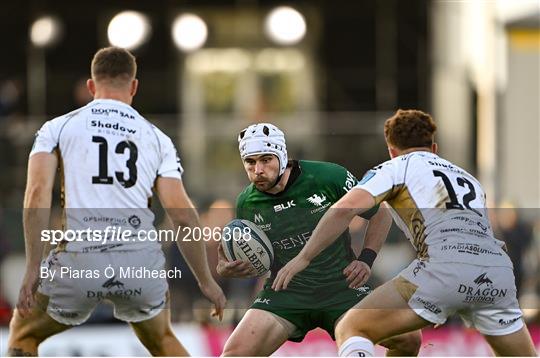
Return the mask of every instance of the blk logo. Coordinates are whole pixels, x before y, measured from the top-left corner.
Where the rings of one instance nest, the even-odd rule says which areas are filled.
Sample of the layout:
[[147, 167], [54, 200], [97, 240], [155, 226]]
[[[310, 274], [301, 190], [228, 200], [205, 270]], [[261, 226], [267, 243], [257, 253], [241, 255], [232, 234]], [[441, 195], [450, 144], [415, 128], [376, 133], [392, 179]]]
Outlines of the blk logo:
[[268, 298], [256, 298], [255, 302], [253, 303], [257, 303], [269, 305], [271, 300]]
[[279, 212], [290, 208], [296, 206], [293, 199], [289, 201], [288, 200], [286, 204], [279, 204], [274, 206], [274, 210], [275, 212]]

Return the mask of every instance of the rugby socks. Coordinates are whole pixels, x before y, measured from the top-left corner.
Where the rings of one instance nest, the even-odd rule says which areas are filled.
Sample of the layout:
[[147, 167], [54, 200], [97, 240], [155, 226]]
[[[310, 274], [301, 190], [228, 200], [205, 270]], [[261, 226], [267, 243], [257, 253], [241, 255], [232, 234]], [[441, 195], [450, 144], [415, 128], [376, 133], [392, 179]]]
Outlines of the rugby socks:
[[354, 336], [349, 338], [340, 346], [339, 351], [339, 356], [344, 357], [374, 357], [374, 347], [373, 343], [369, 340], [365, 338], [357, 336]]

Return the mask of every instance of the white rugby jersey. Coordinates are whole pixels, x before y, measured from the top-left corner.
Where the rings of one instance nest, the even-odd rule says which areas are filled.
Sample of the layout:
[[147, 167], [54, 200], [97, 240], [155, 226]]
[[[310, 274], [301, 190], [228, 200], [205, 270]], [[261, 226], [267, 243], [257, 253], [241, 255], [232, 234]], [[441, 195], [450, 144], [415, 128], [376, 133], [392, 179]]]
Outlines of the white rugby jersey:
[[512, 266], [511, 261], [502, 248], [504, 243], [494, 238], [491, 226], [487, 214], [485, 193], [477, 179], [459, 167], [433, 153], [425, 151], [417, 151], [391, 159], [369, 171], [356, 187], [368, 191], [375, 199], [376, 203], [387, 202], [392, 208], [392, 215], [396, 223], [405, 234], [416, 250], [419, 258], [435, 262], [456, 262], [497, 266]]
[[[37, 133], [30, 156], [36, 153], [57, 151], [61, 170], [62, 194], [62, 202], [66, 216], [65, 228], [75, 230], [88, 229], [97, 230], [112, 226], [121, 227], [134, 232], [138, 229], [152, 230], [154, 217], [149, 207], [149, 201], [152, 196], [152, 188], [158, 176], [181, 179], [183, 170], [176, 150], [170, 138], [140, 115], [137, 111], [127, 104], [111, 99], [97, 99], [85, 106], [65, 115], [46, 122]], [[73, 243], [67, 245], [68, 251], [92, 251], [87, 247], [100, 246], [98, 242], [82, 243]], [[157, 244], [135, 240], [129, 246], [130, 250]], [[125, 244], [113, 246], [119, 249], [127, 249]]]

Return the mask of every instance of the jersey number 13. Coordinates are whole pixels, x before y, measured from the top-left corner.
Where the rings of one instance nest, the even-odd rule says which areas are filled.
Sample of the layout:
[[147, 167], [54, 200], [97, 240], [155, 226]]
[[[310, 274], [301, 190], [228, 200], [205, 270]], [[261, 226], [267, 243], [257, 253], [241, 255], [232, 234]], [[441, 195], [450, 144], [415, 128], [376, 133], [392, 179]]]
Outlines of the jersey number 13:
[[[118, 143], [115, 149], [115, 153], [120, 154], [125, 153], [126, 149], [129, 151], [129, 157], [126, 162], [126, 166], [128, 170], [128, 177], [126, 180], [124, 172], [116, 171], [114, 174], [119, 183], [125, 188], [129, 188], [135, 185], [137, 180], [137, 170], [136, 163], [138, 156], [138, 150], [134, 142], [127, 140]], [[113, 177], [108, 175], [108, 144], [106, 138], [99, 136], [92, 136], [92, 142], [99, 144], [99, 167], [97, 176], [92, 176], [92, 184], [113, 184]]]

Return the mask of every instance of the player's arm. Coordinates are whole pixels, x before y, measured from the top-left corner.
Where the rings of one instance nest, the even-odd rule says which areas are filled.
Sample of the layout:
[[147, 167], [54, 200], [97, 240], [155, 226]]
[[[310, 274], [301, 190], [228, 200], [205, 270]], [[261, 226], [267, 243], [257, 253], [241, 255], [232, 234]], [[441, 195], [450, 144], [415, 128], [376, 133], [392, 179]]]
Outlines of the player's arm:
[[313, 258], [334, 242], [337, 238], [348, 226], [355, 215], [360, 215], [372, 207], [386, 200], [392, 199], [396, 194], [394, 190], [397, 184], [405, 182], [403, 176], [399, 172], [394, 161], [389, 161], [372, 170], [368, 171], [357, 185], [345, 195], [327, 211], [319, 222], [311, 237], [298, 255], [284, 266], [278, 273], [272, 287], [277, 290], [286, 288], [293, 276], [307, 267]]
[[40, 264], [45, 246], [45, 242], [41, 238], [41, 232], [48, 228], [54, 181], [58, 163], [56, 153], [39, 152], [30, 157], [28, 166], [27, 181], [24, 199], [23, 222], [25, 244], [26, 262], [26, 270], [19, 296], [17, 307], [22, 315], [26, 315], [34, 303], [34, 294], [36, 290], [39, 279]]
[[285, 289], [294, 275], [306, 268], [315, 257], [334, 242], [347, 228], [354, 217], [362, 213], [372, 207], [376, 204], [375, 200], [371, 194], [365, 190], [356, 188], [350, 191], [331, 207], [322, 217], [309, 240], [299, 254], [279, 271], [271, 287], [275, 290]]
[[343, 272], [347, 279], [350, 288], [356, 288], [362, 285], [368, 280], [371, 273], [371, 268], [375, 260], [377, 255], [386, 239], [392, 223], [392, 218], [385, 203], [381, 203], [378, 211], [370, 218], [364, 239], [364, 246], [358, 258], [352, 262], [345, 268]]
[[375, 201], [372, 195], [363, 189], [353, 189], [331, 207], [320, 220], [311, 237], [298, 255], [304, 260], [310, 262], [321, 252], [333, 243], [346, 229], [354, 217], [369, 209], [375, 205]]
[[373, 263], [374, 259], [368, 258], [362, 253], [369, 249], [377, 255], [385, 241], [392, 224], [392, 217], [390, 214], [389, 209], [386, 203], [381, 203], [379, 210], [369, 221], [364, 240], [364, 246], [362, 252], [359, 257], [360, 260], [366, 262], [370, 267]]
[[[187, 227], [194, 228], [200, 226], [198, 215], [190, 199], [185, 190], [181, 180], [176, 178], [158, 177], [156, 181], [155, 187], [161, 203], [176, 230], [182, 227]], [[222, 291], [213, 278], [208, 266], [204, 241], [187, 238], [177, 241], [177, 245], [198, 282], [200, 289], [216, 306], [216, 311], [214, 315], [219, 315], [220, 319], [222, 318], [223, 309], [225, 305], [225, 297]]]
[[[182, 227], [188, 227], [192, 228], [200, 226], [198, 215], [192, 203], [185, 190], [181, 180], [173, 178], [167, 178], [159, 177], [156, 181], [156, 189], [162, 205], [174, 226], [175, 230]], [[177, 245], [195, 276], [199, 284], [205, 284], [211, 280], [211, 274], [206, 261], [206, 257], [205, 246], [202, 241], [184, 240], [178, 240]]]

